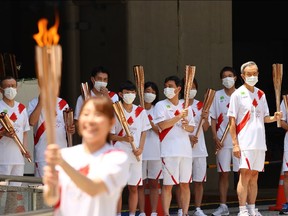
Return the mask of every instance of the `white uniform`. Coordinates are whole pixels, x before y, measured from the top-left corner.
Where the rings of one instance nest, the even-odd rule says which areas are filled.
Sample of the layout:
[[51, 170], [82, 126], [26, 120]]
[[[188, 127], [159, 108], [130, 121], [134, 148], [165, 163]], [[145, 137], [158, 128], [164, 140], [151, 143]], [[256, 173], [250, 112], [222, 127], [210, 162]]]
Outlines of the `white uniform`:
[[[283, 172], [287, 172], [288, 170], [288, 131], [286, 131], [284, 139], [284, 147], [283, 162], [282, 166]], [[286, 121], [284, 122], [288, 123], [288, 114], [285, 106], [284, 101], [282, 101], [280, 107], [280, 109], [283, 115], [281, 120]]]
[[[151, 129], [147, 130], [145, 143], [142, 155], [142, 172], [143, 172], [142, 176], [143, 180], [147, 178], [152, 179], [157, 179], [162, 178], [162, 165], [160, 155], [160, 142], [158, 134], [157, 134]], [[152, 106], [150, 110], [146, 110], [148, 117], [150, 121], [153, 121], [154, 112], [154, 106]]]
[[[41, 177], [43, 176], [43, 168], [45, 165], [45, 157], [44, 153], [46, 149], [47, 144], [46, 133], [45, 125], [44, 110], [42, 110], [38, 120], [37, 124], [34, 125], [34, 131], [33, 129], [34, 137], [34, 148], [35, 164], [36, 168], [35, 173], [36, 176]], [[67, 147], [67, 143], [66, 134], [65, 124], [63, 115], [63, 111], [67, 108], [69, 108], [69, 106], [65, 100], [61, 98], [57, 97], [57, 104], [55, 112], [56, 112], [56, 118], [55, 133], [56, 142], [60, 147], [61, 148]], [[38, 103], [38, 97], [35, 97], [29, 102], [28, 107], [28, 111], [29, 117], [35, 108]]]
[[[207, 163], [206, 157], [208, 156], [205, 140], [203, 129], [203, 127], [202, 126], [199, 130], [198, 143], [196, 143], [192, 149], [193, 158], [192, 161], [192, 180], [198, 182], [202, 182], [206, 181], [206, 177]], [[195, 128], [195, 129], [191, 135], [195, 135], [197, 131], [197, 128], [200, 122], [203, 107], [203, 103], [202, 102], [195, 99], [194, 98], [193, 103], [190, 107], [192, 110], [193, 115], [196, 127]], [[210, 118], [208, 117], [209, 124], [211, 123]]]
[[[264, 122], [264, 118], [269, 115], [269, 110], [268, 106], [264, 92], [254, 86], [254, 93], [251, 92], [243, 85], [235, 91], [231, 96], [230, 104], [227, 115], [236, 118], [236, 132], [240, 148], [243, 153], [240, 155], [244, 156], [240, 158], [240, 168], [244, 168], [244, 166], [247, 168], [262, 171], [264, 167], [265, 155], [265, 151], [267, 150], [266, 143], [265, 131]], [[251, 151], [249, 150], [264, 151], [264, 158], [262, 155], [258, 160], [245, 154], [246, 150]], [[255, 164], [256, 167], [254, 167], [254, 162]]]
[[[132, 137], [133, 135], [135, 147], [138, 148], [140, 143], [141, 133], [150, 129], [151, 127], [147, 114], [144, 108], [137, 106], [133, 104], [133, 107], [131, 113], [127, 112], [124, 108], [124, 113], [130, 130]], [[124, 151], [128, 154], [129, 158], [130, 166], [130, 177], [128, 181], [129, 186], [130, 185], [142, 185], [142, 160], [141, 155], [139, 156], [141, 160], [138, 162], [132, 150], [131, 144], [127, 142], [123, 142], [117, 141], [113, 143], [113, 144], [115, 148], [118, 148]], [[114, 126], [111, 130], [111, 133], [120, 136], [125, 136], [126, 134], [120, 123], [117, 118], [117, 120]]]
[[[75, 108], [74, 117], [74, 119], [78, 120], [81, 108], [84, 102], [84, 100], [81, 94], [80, 96], [78, 96]], [[119, 98], [117, 94], [115, 92], [109, 91], [108, 93], [113, 103], [119, 100]], [[91, 97], [96, 97], [96, 96], [92, 90], [90, 92]]]
[[[163, 185], [172, 185], [177, 184], [180, 182], [186, 183], [191, 182], [192, 178], [191, 176], [192, 172], [192, 149], [189, 137], [189, 133], [182, 128], [181, 119], [171, 127], [159, 132], [160, 143], [161, 149], [161, 153], [163, 169]], [[171, 103], [167, 98], [163, 100], [158, 102], [155, 106], [154, 115], [155, 115], [154, 122], [156, 124], [172, 118], [180, 114], [183, 109], [183, 100], [179, 100], [179, 102], [176, 106]], [[189, 124], [195, 126], [194, 120], [191, 109], [188, 109], [188, 114], [186, 118], [188, 120]]]
[[[7, 175], [24, 175], [24, 166], [25, 162], [20, 149], [13, 139], [5, 136], [1, 137], [0, 138], [0, 174]], [[8, 106], [3, 100], [0, 100], [0, 112], [4, 112], [8, 114], [15, 131], [18, 137], [23, 145], [23, 133], [29, 131], [30, 129], [28, 118], [28, 114], [25, 105], [14, 100], [14, 106], [12, 107]], [[10, 168], [15, 165], [17, 166], [21, 166], [15, 174]], [[0, 130], [4, 130], [1, 124], [0, 126]], [[9, 167], [9, 174], [5, 167]]]
[[84, 149], [83, 145], [79, 145], [60, 150], [61, 151], [63, 158], [74, 168], [90, 179], [100, 178], [105, 184], [108, 190], [109, 191], [93, 196], [91, 196], [81, 190], [73, 183], [68, 175], [58, 166], [56, 168], [59, 172], [60, 199], [59, 203], [55, 206], [54, 215], [57, 216], [77, 216], [82, 215], [105, 216], [103, 215], [112, 216], [116, 215], [116, 208], [118, 200], [121, 195], [123, 189], [127, 182], [128, 174], [128, 168], [127, 155], [124, 151], [117, 150], [108, 144], [107, 143], [104, 147], [92, 154], [88, 154]]
[[[230, 102], [230, 98], [231, 97], [226, 94], [224, 89], [223, 89], [216, 91], [214, 99], [210, 109], [210, 117], [216, 120], [216, 130], [218, 139], [221, 139], [226, 128], [229, 122], [229, 116], [228, 118], [227, 113], [229, 106]], [[233, 166], [233, 171], [238, 171], [239, 167], [239, 159], [234, 156], [232, 151], [233, 147], [232, 139], [230, 133], [228, 132], [223, 142], [223, 146], [218, 152], [216, 156], [216, 160], [217, 170], [219, 172], [227, 172], [231, 171], [231, 160], [232, 158]]]

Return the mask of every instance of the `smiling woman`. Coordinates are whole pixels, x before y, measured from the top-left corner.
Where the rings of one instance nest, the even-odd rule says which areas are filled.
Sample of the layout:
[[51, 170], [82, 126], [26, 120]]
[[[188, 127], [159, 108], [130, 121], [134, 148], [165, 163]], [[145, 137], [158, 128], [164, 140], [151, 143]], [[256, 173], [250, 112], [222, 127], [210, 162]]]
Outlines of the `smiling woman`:
[[[60, 150], [56, 144], [48, 145], [46, 153], [46, 160], [49, 165], [56, 165], [56, 171], [50, 168], [52, 166], [46, 166], [44, 174], [44, 199], [46, 203], [51, 206], [55, 206], [55, 215], [105, 215], [109, 216], [116, 215], [116, 205], [123, 188], [126, 184], [128, 175], [127, 156], [123, 151], [117, 150], [109, 145], [108, 136], [111, 128], [115, 123], [113, 107], [111, 100], [105, 97], [100, 97], [96, 98], [90, 98], [84, 103], [79, 116], [79, 131], [83, 137], [83, 143], [76, 146]], [[54, 187], [58, 189], [56, 194], [50, 195]]]

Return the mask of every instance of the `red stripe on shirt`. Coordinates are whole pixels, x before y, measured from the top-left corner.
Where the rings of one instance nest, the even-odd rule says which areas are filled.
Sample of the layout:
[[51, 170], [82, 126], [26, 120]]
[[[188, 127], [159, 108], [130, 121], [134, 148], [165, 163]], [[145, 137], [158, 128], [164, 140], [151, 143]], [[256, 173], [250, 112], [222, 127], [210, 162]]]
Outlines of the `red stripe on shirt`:
[[61, 185], [59, 188], [59, 199], [57, 203], [55, 204], [54, 209], [58, 209], [60, 207], [61, 201]]
[[160, 170], [156, 178], [156, 180], [158, 180], [162, 172], [162, 170]]
[[62, 110], [67, 104], [67, 102], [63, 99], [61, 99], [58, 104], [60, 110]]
[[240, 132], [245, 126], [249, 120], [250, 118], [250, 111], [248, 111], [242, 120], [237, 126], [236, 129], [236, 133], [239, 134]]
[[132, 125], [134, 122], [132, 117], [131, 116], [127, 119], [127, 123], [130, 125]]
[[9, 117], [11, 121], [15, 122], [17, 120], [17, 116], [14, 112], [9, 116], [11, 117]]
[[138, 106], [135, 111], [135, 113], [136, 119], [144, 109], [143, 107]]
[[222, 169], [221, 163], [218, 163], [219, 167], [222, 173], [223, 171], [224, 173], [223, 167]]
[[149, 113], [148, 118], [151, 122], [153, 119], [153, 118]]
[[45, 126], [44, 121], [37, 130], [35, 135], [34, 138], [34, 145], [37, 145], [40, 138], [45, 131]]
[[141, 177], [137, 184], [138, 187], [140, 183], [141, 183], [142, 179]]
[[178, 183], [174, 177], [175, 176], [171, 175], [172, 180], [177, 186]]
[[89, 172], [90, 168], [89, 164], [88, 166], [87, 164], [86, 166], [79, 169], [79, 172], [84, 175], [87, 176]]
[[172, 127], [162, 130], [159, 134], [159, 138], [161, 142], [166, 136], [172, 128]]
[[[121, 136], [122, 138], [123, 134], [123, 129], [121, 129], [118, 134], [118, 136]], [[113, 141], [113, 145], [116, 145], [114, 144], [118, 141]]]
[[224, 120], [223, 114], [222, 113], [218, 116], [216, 126], [216, 132], [219, 130], [220, 126]]

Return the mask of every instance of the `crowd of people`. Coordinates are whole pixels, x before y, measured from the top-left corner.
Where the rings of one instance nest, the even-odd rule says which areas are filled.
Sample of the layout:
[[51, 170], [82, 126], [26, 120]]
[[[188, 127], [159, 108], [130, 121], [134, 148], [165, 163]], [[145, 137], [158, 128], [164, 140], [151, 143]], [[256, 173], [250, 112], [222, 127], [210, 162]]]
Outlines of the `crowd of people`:
[[[159, 100], [159, 88], [154, 81], [146, 81], [144, 87], [144, 108], [134, 102], [137, 95], [137, 89], [134, 83], [128, 80], [121, 83], [117, 92], [108, 90], [109, 72], [102, 66], [94, 68], [91, 73], [90, 98], [86, 99], [80, 95], [75, 106], [74, 125], [67, 127], [63, 119], [63, 109], [70, 107], [64, 99], [57, 97], [56, 116], [56, 142], [48, 145], [46, 141], [45, 121], [41, 103], [41, 95], [30, 100], [27, 111], [24, 105], [14, 100], [17, 93], [17, 83], [14, 77], [6, 77], [0, 81], [0, 88], [3, 98], [0, 102], [1, 112], [6, 112], [12, 121], [16, 134], [27, 148], [27, 132], [33, 125], [34, 137], [34, 148], [35, 176], [42, 177], [44, 185], [44, 199], [47, 205], [54, 206], [55, 215], [102, 215], [121, 216], [123, 188], [127, 186], [129, 215], [135, 216], [138, 208], [140, 216], [145, 216], [145, 188], [149, 186], [150, 194], [151, 216], [156, 216], [159, 195], [157, 186], [161, 185], [161, 197], [164, 215], [169, 216], [174, 185], [178, 208], [178, 216], [188, 215], [191, 194], [190, 185], [194, 186], [194, 216], [207, 216], [201, 208], [206, 178], [208, 154], [205, 139], [205, 132], [211, 127], [215, 149], [219, 189], [219, 207], [213, 212], [213, 216], [229, 215], [227, 196], [229, 185], [229, 173], [236, 172], [239, 176], [237, 191], [239, 203], [239, 216], [262, 216], [255, 206], [258, 188], [258, 173], [263, 171], [265, 159], [266, 145], [264, 124], [274, 122], [281, 119], [281, 126], [287, 131], [287, 108], [281, 102], [281, 112], [275, 112], [271, 117], [264, 92], [255, 86], [258, 81], [259, 72], [256, 62], [250, 61], [243, 64], [240, 69], [243, 83], [239, 88], [234, 87], [237, 76], [233, 67], [226, 66], [219, 72], [223, 88], [216, 91], [210, 110], [203, 109], [204, 102], [197, 100], [198, 83], [195, 77], [189, 93], [189, 106], [185, 108], [183, 94], [185, 79], [174, 75], [166, 77], [163, 82], [165, 99]], [[24, 157], [13, 139], [13, 134], [7, 133], [2, 126], [0, 133], [0, 174], [11, 175], [24, 175]], [[125, 118], [131, 133], [127, 134], [113, 109], [113, 103], [122, 101]], [[286, 132], [283, 165], [285, 176], [284, 184], [288, 203], [288, 169], [284, 159], [288, 160], [287, 137]], [[75, 144], [71, 147], [67, 146], [66, 132], [73, 134], [77, 131], [82, 138], [82, 144]], [[288, 214], [288, 204], [284, 204], [282, 212]]]

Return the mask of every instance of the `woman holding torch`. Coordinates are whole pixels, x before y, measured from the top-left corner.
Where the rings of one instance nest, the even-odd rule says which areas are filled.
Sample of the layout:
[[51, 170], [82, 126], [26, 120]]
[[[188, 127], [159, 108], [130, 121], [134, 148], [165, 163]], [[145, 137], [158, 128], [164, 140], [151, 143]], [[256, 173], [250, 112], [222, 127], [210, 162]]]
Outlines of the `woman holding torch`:
[[[45, 166], [43, 179], [44, 185], [44, 198], [46, 205], [55, 206], [55, 215], [67, 215], [71, 216], [75, 215], [114, 216], [116, 213], [117, 202], [121, 194], [123, 187], [127, 184], [128, 172], [127, 154], [123, 151], [114, 149], [109, 143], [109, 134], [111, 129], [115, 122], [113, 106], [111, 100], [106, 97], [100, 97], [96, 98], [90, 98], [84, 103], [79, 116], [79, 132], [82, 136], [83, 144], [60, 150], [57, 144], [48, 144], [45, 155], [48, 166]], [[55, 187], [57, 189], [55, 194], [51, 195], [51, 191], [55, 191]], [[56, 165], [56, 171], [50, 167]]]

